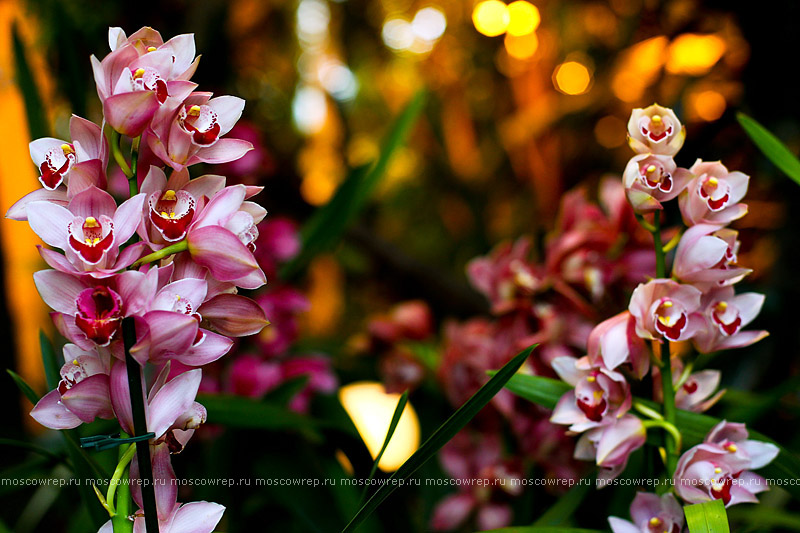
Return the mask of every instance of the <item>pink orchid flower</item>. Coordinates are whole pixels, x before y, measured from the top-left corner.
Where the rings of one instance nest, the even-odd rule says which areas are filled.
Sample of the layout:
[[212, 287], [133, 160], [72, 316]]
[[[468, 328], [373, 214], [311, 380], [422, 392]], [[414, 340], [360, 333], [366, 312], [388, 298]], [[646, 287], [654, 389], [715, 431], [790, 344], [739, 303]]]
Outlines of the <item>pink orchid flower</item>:
[[637, 154], [651, 154], [673, 156], [679, 151], [684, 142], [686, 134], [685, 128], [681, 124], [673, 110], [654, 104], [646, 108], [638, 108], [633, 110], [628, 123], [628, 143]]
[[290, 380], [302, 376], [307, 376], [308, 380], [306, 386], [289, 401], [289, 408], [296, 412], [307, 413], [310, 407], [311, 399], [317, 393], [330, 394], [334, 392], [338, 385], [338, 380], [332, 369], [330, 358], [322, 355], [310, 356], [292, 357], [283, 362], [282, 366], [283, 380]]
[[288, 262], [299, 254], [302, 246], [297, 224], [289, 219], [280, 217], [270, 218], [259, 223], [258, 230], [259, 235], [255, 242], [256, 246], [255, 256], [259, 264], [269, 278], [277, 275], [279, 265]]
[[736, 348], [748, 346], [766, 337], [769, 333], [763, 330], [741, 331], [759, 314], [764, 302], [764, 295], [756, 293], [744, 293], [737, 296], [732, 286], [712, 290], [703, 295], [701, 306], [702, 316], [704, 323], [692, 339], [695, 348], [702, 353], [708, 353], [720, 350]]
[[290, 346], [297, 338], [299, 334], [299, 321], [300, 315], [308, 311], [310, 303], [302, 293], [290, 287], [280, 287], [260, 294], [256, 297], [256, 301], [270, 321], [271, 327], [263, 330], [256, 340], [259, 344], [263, 355], [267, 357], [272, 357], [285, 353]]
[[[674, 358], [672, 362], [672, 379], [675, 390], [675, 405], [680, 409], [697, 412], [704, 412], [714, 405], [724, 395], [725, 389], [717, 391], [721, 381], [721, 372], [717, 370], [704, 370], [689, 374], [681, 386], [677, 387], [683, 373], [683, 362], [678, 358]], [[663, 402], [662, 388], [659, 369], [654, 366], [653, 383], [654, 397], [658, 402]]]
[[635, 327], [636, 321], [629, 311], [625, 311], [597, 325], [590, 334], [588, 340], [588, 358], [593, 366], [603, 366], [610, 370], [614, 370], [621, 365], [628, 365], [639, 380], [649, 371], [649, 355], [644, 341], [636, 333]]
[[255, 355], [245, 354], [236, 357], [228, 369], [227, 381], [225, 390], [234, 394], [248, 397], [259, 398], [283, 382], [283, 376], [280, 363], [273, 361], [264, 361]]
[[738, 232], [715, 225], [699, 224], [689, 228], [681, 238], [677, 249], [673, 269], [673, 273], [680, 281], [693, 284], [702, 290], [725, 285], [730, 285], [743, 279], [752, 270], [737, 267], [737, 254], [739, 247]]
[[140, 256], [142, 246], [130, 246], [120, 253], [120, 247], [132, 236], [140, 222], [144, 195], [137, 195], [124, 202], [118, 208], [112, 196], [94, 186], [90, 186], [73, 197], [67, 207], [44, 201], [30, 202], [26, 209], [30, 226], [46, 244], [65, 251], [65, 256], [49, 250], [41, 250], [42, 256], [54, 269], [73, 274], [85, 273], [98, 278], [107, 277], [119, 270], [129, 266]]
[[505, 243], [497, 246], [489, 256], [476, 258], [470, 261], [467, 266], [467, 273], [472, 284], [489, 299], [492, 306], [492, 312], [496, 314], [503, 314], [528, 301], [531, 295], [539, 288], [542, 283], [529, 260], [531, 245], [530, 241], [524, 237], [512, 243]]
[[[224, 514], [225, 507], [216, 503], [203, 501], [181, 504], [175, 503], [173, 509], [164, 520], [159, 520], [159, 533], [212, 533]], [[134, 514], [134, 533], [145, 533], [145, 523], [143, 511]], [[113, 525], [109, 519], [97, 533], [113, 533]]]
[[768, 489], [766, 480], [750, 470], [763, 467], [771, 462], [779, 453], [778, 447], [772, 444], [748, 439], [748, 433], [744, 424], [730, 423], [723, 420], [712, 429], [701, 444], [695, 446], [684, 453], [679, 460], [674, 477], [674, 484], [678, 495], [689, 503], [700, 503], [720, 498], [726, 507], [740, 503], [757, 503], [758, 499], [755, 495]]
[[747, 206], [740, 202], [746, 194], [748, 188], [749, 176], [737, 171], [729, 172], [726, 167], [719, 162], [705, 162], [699, 160], [689, 169], [695, 177], [681, 194], [679, 198], [679, 204], [685, 225], [690, 226], [703, 223], [710, 224], [724, 225], [742, 217], [747, 213]]
[[646, 439], [646, 430], [641, 420], [632, 414], [625, 414], [602, 425], [593, 428], [583, 434], [576, 444], [574, 456], [577, 459], [592, 461], [599, 467], [598, 474], [598, 480], [608, 482], [616, 478], [625, 468], [631, 454], [643, 445]]
[[556, 406], [550, 419], [554, 424], [569, 425], [569, 431], [578, 433], [607, 424], [622, 417], [631, 408], [632, 400], [629, 386], [623, 374], [601, 367], [595, 367], [590, 364], [588, 358], [559, 357], [554, 360], [552, 366], [561, 379], [576, 388], [564, 394]]
[[623, 175], [623, 181], [628, 200], [637, 213], [644, 213], [663, 209], [662, 202], [674, 199], [684, 190], [693, 176], [687, 169], [678, 168], [671, 156], [644, 153], [634, 156], [627, 165]]
[[186, 98], [198, 85], [187, 81], [197, 67], [191, 58], [194, 54], [194, 41], [191, 35], [180, 36], [164, 44], [157, 32], [145, 27], [127, 40], [120, 28], [110, 28], [109, 41], [113, 50], [101, 62], [93, 55], [91, 61], [98, 94], [103, 105], [104, 119], [118, 132], [131, 137], [137, 137], [147, 128], [159, 108], [171, 97], [180, 101]]
[[641, 284], [635, 289], [630, 301], [629, 310], [636, 321], [636, 333], [644, 339], [654, 340], [662, 338], [672, 341], [684, 340], [693, 336], [702, 324], [702, 320], [696, 312], [700, 306], [700, 300], [702, 293], [695, 287], [688, 285], [682, 285], [674, 281], [666, 279], [656, 279], [645, 284]]
[[220, 138], [231, 130], [241, 116], [245, 103], [242, 99], [231, 96], [222, 96], [211, 99], [211, 93], [197, 92], [185, 97], [172, 101], [154, 118], [152, 127], [145, 136], [147, 145], [154, 156], [177, 171], [189, 166], [203, 162], [213, 164], [225, 163], [239, 159], [254, 148], [251, 143], [238, 139]]
[[633, 522], [614, 517], [609, 517], [609, 524], [613, 533], [681, 533], [685, 523], [683, 510], [673, 494], [669, 493], [659, 496], [653, 493], [637, 492], [629, 510]]
[[109, 357], [107, 353], [102, 355], [96, 350], [86, 351], [73, 344], [66, 344], [62, 350], [65, 362], [60, 371], [61, 379], [56, 389], [43, 396], [30, 413], [37, 422], [51, 429], [72, 429], [85, 422], [90, 423], [96, 418], [109, 419], [114, 417], [111, 407], [109, 387]]

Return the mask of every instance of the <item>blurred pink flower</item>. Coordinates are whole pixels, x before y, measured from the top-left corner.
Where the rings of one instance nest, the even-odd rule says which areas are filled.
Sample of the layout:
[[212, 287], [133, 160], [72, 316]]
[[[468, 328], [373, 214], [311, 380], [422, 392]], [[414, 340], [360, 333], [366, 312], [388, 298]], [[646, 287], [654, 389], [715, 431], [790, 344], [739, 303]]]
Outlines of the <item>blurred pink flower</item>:
[[673, 269], [673, 275], [682, 282], [689, 283], [704, 291], [710, 288], [733, 284], [739, 281], [752, 270], [736, 266], [739, 243], [737, 237], [739, 232], [716, 225], [699, 224], [689, 228], [681, 238], [676, 253]]
[[736, 348], [748, 346], [768, 336], [768, 332], [763, 330], [754, 330], [742, 331], [759, 313], [766, 297], [762, 294], [754, 293], [745, 293], [736, 295], [733, 287], [728, 286], [712, 290], [703, 295], [701, 302], [701, 315], [703, 322], [692, 340], [695, 347], [700, 353], [708, 353], [720, 350]]
[[669, 493], [660, 496], [656, 494], [643, 492], [637, 492], [631, 505], [630, 510], [632, 522], [611, 516], [608, 520], [613, 533], [681, 533], [684, 527], [684, 515], [683, 510], [673, 494]]
[[623, 181], [627, 197], [633, 208], [638, 214], [663, 209], [662, 202], [674, 199], [684, 190], [693, 176], [687, 169], [678, 168], [671, 156], [644, 153], [634, 156], [627, 165], [623, 175]]
[[588, 358], [593, 366], [603, 366], [611, 371], [623, 364], [630, 368], [639, 380], [646, 374], [650, 367], [649, 354], [644, 341], [636, 333], [635, 328], [636, 320], [629, 312], [625, 311], [599, 324], [592, 330], [588, 340]]
[[700, 306], [701, 291], [690, 285], [683, 285], [668, 279], [656, 279], [644, 284], [640, 284], [634, 291], [630, 301], [629, 310], [636, 321], [636, 333], [644, 339], [656, 340], [662, 338], [671, 341], [685, 340], [692, 337], [702, 325], [702, 320], [697, 312]]
[[611, 419], [607, 422], [584, 433], [578, 441], [575, 450], [575, 458], [592, 461], [598, 466], [598, 480], [609, 482], [618, 476], [626, 467], [630, 454], [642, 446], [646, 439], [646, 431], [641, 419], [631, 414], [626, 414], [618, 418]]
[[687, 226], [695, 225], [700, 223], [723, 225], [742, 217], [747, 213], [747, 205], [740, 203], [748, 189], [749, 176], [737, 171], [729, 172], [726, 167], [719, 162], [705, 162], [698, 160], [690, 169], [695, 177], [679, 197], [679, 204], [683, 219]]

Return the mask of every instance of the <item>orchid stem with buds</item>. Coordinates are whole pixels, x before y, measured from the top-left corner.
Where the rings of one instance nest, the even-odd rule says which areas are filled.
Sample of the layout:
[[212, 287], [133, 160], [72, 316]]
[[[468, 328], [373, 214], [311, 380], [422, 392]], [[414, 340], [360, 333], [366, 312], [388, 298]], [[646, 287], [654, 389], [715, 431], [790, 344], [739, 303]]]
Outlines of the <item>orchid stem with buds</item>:
[[188, 250], [188, 242], [184, 240], [165, 247], [157, 251], [143, 257], [136, 261], [132, 266], [135, 267], [162, 259], [171, 255], [176, 254]]
[[131, 169], [122, 153], [120, 146], [121, 138], [121, 134], [115, 130], [111, 130], [110, 141], [110, 145], [113, 156], [116, 162], [126, 177], [130, 179], [133, 174]]

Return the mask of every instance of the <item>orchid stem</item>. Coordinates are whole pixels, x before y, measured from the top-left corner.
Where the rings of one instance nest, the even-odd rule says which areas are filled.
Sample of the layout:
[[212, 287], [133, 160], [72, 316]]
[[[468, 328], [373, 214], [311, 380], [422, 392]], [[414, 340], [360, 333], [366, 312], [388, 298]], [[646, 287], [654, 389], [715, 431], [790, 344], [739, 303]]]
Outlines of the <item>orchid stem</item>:
[[125, 175], [130, 179], [133, 174], [130, 167], [125, 159], [120, 147], [121, 134], [113, 129], [111, 133], [110, 145], [113, 156], [116, 162]]
[[675, 390], [677, 390], [685, 384], [692, 372], [693, 368], [693, 362], [689, 362], [683, 370], [681, 374], [678, 382], [675, 386]]
[[[147, 433], [147, 426], [141, 368], [139, 364], [132, 356], [130, 351], [136, 340], [135, 322], [133, 317], [125, 317], [122, 322], [122, 328], [128, 384], [130, 393], [134, 429], [134, 436]], [[136, 447], [145, 523], [147, 533], [155, 533], [159, 532], [149, 441], [138, 441]]]
[[645, 416], [651, 419], [656, 420], [663, 420], [663, 416], [658, 412], [651, 408], [637, 401], [633, 401], [633, 408]]
[[[648, 420], [643, 422], [645, 429], [657, 427], [665, 430], [666, 434], [670, 435], [676, 444], [676, 450], [680, 450], [682, 443], [682, 438], [680, 432], [675, 425], [663, 420]], [[666, 456], [668, 461], [671, 454], [667, 453]]]
[[132, 140], [131, 155], [131, 166], [130, 170], [131, 172], [128, 176], [130, 198], [138, 194], [138, 180], [137, 173], [139, 149], [141, 139], [141, 135]]
[[132, 459], [136, 449], [135, 444], [130, 444], [121, 456], [119, 463], [118, 463], [110, 481], [108, 490], [106, 496], [106, 501], [108, 504], [112, 513], [116, 514], [114, 499], [116, 491], [125, 470]]
[[134, 263], [133, 263], [132, 267], [137, 267], [144, 264], [150, 263], [181, 252], [188, 250], [188, 242], [184, 240], [165, 247], [157, 251], [147, 255], [141, 258]]

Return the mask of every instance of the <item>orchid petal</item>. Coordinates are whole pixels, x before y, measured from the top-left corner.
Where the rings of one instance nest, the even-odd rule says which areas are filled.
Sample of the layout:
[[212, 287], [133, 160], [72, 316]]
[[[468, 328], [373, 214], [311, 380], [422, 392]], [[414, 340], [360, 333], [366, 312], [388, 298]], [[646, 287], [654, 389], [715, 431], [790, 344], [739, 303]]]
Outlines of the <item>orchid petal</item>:
[[113, 418], [113, 413], [110, 399], [109, 382], [109, 376], [105, 374], [96, 374], [82, 380], [61, 395], [61, 401], [67, 408], [84, 422], [91, 423], [96, 417], [108, 419]]
[[205, 147], [201, 149], [193, 156], [189, 160], [186, 164], [191, 165], [199, 162], [203, 162], [211, 164], [220, 164], [229, 162], [240, 159], [249, 151], [253, 149], [253, 145], [250, 142], [238, 139], [223, 138], [218, 140], [213, 146]]
[[108, 123], [119, 133], [132, 137], [137, 137], [142, 134], [158, 108], [160, 104], [154, 91], [134, 91], [114, 95], [107, 98], [103, 104], [104, 115]]
[[59, 271], [51, 270], [45, 270], [34, 273], [34, 282], [39, 293], [46, 304], [56, 311], [67, 314], [74, 315], [77, 311], [77, 306], [76, 301], [79, 293], [85, 289], [87, 286], [74, 276]]
[[26, 209], [29, 223], [34, 232], [47, 244], [56, 248], [65, 249], [68, 245], [68, 225], [74, 220], [75, 216], [66, 208], [50, 202], [42, 201], [35, 201], [28, 204]]
[[185, 411], [191, 407], [197, 394], [202, 376], [202, 371], [198, 368], [179, 375], [168, 382], [158, 391], [150, 403], [150, 411], [148, 419], [148, 431], [155, 433], [157, 439], [161, 437]]
[[187, 236], [188, 248], [193, 260], [199, 264], [208, 268], [213, 276], [221, 281], [233, 281], [260, 270], [259, 266], [252, 254], [239, 238], [229, 231], [218, 226], [207, 226], [190, 231]]
[[40, 399], [30, 414], [35, 420], [46, 427], [53, 429], [71, 429], [77, 427], [82, 423], [81, 419], [67, 409], [60, 401], [60, 395], [58, 390], [53, 390]]
[[24, 196], [11, 206], [6, 214], [6, 218], [19, 221], [28, 221], [26, 209], [29, 204], [36, 201], [47, 202], [66, 208], [68, 203], [66, 190], [62, 187], [54, 190], [50, 190], [43, 188], [38, 189]]
[[252, 299], [240, 295], [228, 294], [219, 294], [203, 304], [198, 311], [204, 319], [210, 323], [215, 330], [224, 335], [236, 337], [253, 335], [261, 331], [269, 322], [262, 307]]

